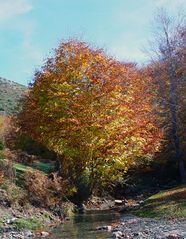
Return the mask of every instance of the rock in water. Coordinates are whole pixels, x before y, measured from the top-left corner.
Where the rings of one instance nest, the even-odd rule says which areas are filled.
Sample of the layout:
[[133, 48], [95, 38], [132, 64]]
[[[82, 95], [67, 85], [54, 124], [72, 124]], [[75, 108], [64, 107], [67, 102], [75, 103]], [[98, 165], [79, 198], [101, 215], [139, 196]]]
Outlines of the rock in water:
[[112, 227], [110, 226], [101, 226], [96, 228], [98, 229], [96, 230], [102, 230], [111, 231], [112, 229]]

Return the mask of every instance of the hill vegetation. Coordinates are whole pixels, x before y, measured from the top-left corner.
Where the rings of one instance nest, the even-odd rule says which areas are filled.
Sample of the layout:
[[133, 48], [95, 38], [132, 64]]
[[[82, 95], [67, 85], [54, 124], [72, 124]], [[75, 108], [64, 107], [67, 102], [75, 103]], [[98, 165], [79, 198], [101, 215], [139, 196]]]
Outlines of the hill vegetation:
[[171, 218], [182, 217], [186, 217], [186, 204], [185, 200], [186, 190], [186, 185], [182, 185], [184, 186], [181, 186], [163, 191], [161, 191], [145, 200], [144, 205], [134, 213], [138, 214], [137, 215], [144, 217], [151, 217], [156, 218], [167, 217]]
[[27, 87], [25, 86], [9, 80], [3, 79], [5, 78], [0, 78], [0, 114], [10, 115], [15, 114], [18, 108], [18, 103], [20, 99], [25, 93], [27, 91]]

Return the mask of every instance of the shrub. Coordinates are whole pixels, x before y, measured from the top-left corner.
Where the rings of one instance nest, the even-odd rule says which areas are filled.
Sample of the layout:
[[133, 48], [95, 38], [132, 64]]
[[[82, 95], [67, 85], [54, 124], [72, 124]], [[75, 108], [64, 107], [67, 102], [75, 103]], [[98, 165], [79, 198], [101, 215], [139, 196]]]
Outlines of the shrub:
[[64, 196], [68, 195], [68, 192], [69, 186], [67, 181], [65, 181], [55, 173], [53, 173], [48, 176], [42, 172], [35, 170], [37, 171], [27, 171], [25, 172], [23, 178], [24, 176], [25, 185], [30, 195], [30, 200], [35, 204], [39, 206], [48, 207], [53, 207], [60, 204]]
[[3, 159], [1, 160], [0, 161], [0, 172], [2, 172], [4, 176], [5, 177], [12, 181], [14, 180], [16, 176], [16, 172], [13, 166], [13, 164], [11, 160]]
[[0, 201], [1, 201], [5, 202], [7, 206], [16, 206], [18, 205], [23, 206], [28, 202], [27, 198], [27, 194], [26, 194], [25, 190], [19, 187], [12, 182], [6, 179], [5, 179], [3, 183], [0, 186], [0, 187], [2, 190], [0, 193]]
[[16, 229], [22, 229], [33, 230], [37, 230], [42, 228], [42, 223], [39, 219], [35, 218], [20, 218], [14, 222], [14, 227], [15, 225]]

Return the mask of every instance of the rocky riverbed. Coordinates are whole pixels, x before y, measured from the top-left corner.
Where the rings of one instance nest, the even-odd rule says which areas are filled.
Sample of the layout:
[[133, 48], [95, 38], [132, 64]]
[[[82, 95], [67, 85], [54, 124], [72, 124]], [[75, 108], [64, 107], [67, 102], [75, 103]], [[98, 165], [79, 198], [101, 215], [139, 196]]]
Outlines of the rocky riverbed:
[[112, 238], [119, 239], [151, 239], [185, 239], [186, 237], [186, 219], [170, 219], [172, 220], [164, 219], [159, 220], [149, 219], [145, 219], [129, 215], [127, 216], [123, 216], [120, 223], [117, 225], [113, 225], [112, 232]]
[[35, 235], [32, 231], [28, 230], [23, 230], [25, 231], [11, 231], [7, 232], [9, 231], [3, 233], [0, 235], [0, 239], [15, 239], [13, 238], [22, 239], [30, 239], [35, 237]]
[[[131, 215], [122, 215], [120, 222], [114, 222], [114, 224], [108, 224], [105, 226], [101, 226], [94, 229], [98, 230], [109, 231], [108, 237], [104, 237], [102, 238], [123, 239], [186, 239], [186, 219], [170, 219], [172, 220], [165, 219], [157, 220], [153, 219], [141, 218]], [[44, 237], [51, 238], [58, 238], [68, 232], [64, 231], [64, 225], [62, 230], [58, 230], [59, 234], [55, 236], [44, 231], [37, 232], [33, 232], [29, 230], [7, 230], [0, 234], [0, 239], [12, 239], [16, 238], [19, 239], [44, 238]], [[90, 230], [90, 235], [87, 229], [86, 225], [83, 224], [83, 227], [80, 229], [75, 228], [77, 234], [77, 229], [80, 235], [81, 233], [81, 239], [93, 238], [92, 237], [88, 237], [92, 234], [92, 229]], [[69, 223], [67, 226], [71, 225], [71, 228], [74, 223]], [[86, 218], [92, 218], [92, 214]], [[88, 219], [88, 225], [90, 228], [90, 222]], [[93, 221], [92, 225], [95, 225], [96, 221]], [[86, 237], [82, 237], [82, 235], [87, 235]], [[75, 224], [80, 225], [77, 221]], [[82, 230], [86, 230], [84, 234]], [[71, 238], [70, 233], [68, 238]], [[84, 220], [81, 222], [86, 223]], [[76, 237], [79, 239], [80, 237]]]

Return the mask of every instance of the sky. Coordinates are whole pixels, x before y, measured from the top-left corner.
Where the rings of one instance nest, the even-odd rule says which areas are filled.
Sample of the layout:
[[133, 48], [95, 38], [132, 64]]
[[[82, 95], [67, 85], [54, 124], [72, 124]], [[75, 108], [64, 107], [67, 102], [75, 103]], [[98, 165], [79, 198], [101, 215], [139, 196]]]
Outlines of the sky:
[[135, 61], [139, 63], [148, 63], [148, 58], [143, 49], [152, 35], [152, 22], [154, 13], [156, 9], [162, 7], [167, 8], [170, 12], [174, 12], [177, 7], [186, 10], [186, 0], [0, 0], [0, 76], [7, 79], [26, 85], [33, 79], [34, 71], [42, 66], [47, 58], [53, 54], [53, 49], [59, 46], [61, 40], [65, 40], [74, 37], [105, 49], [107, 53], [122, 61]]

